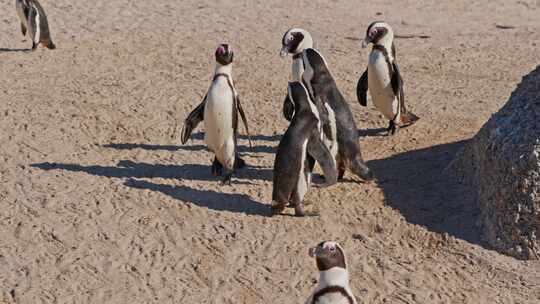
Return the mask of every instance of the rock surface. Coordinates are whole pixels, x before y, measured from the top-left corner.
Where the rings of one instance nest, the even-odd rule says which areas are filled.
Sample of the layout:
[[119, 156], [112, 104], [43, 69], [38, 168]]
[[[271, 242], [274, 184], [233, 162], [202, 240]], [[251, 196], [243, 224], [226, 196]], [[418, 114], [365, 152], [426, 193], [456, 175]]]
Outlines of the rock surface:
[[506, 104], [499, 112], [493, 115], [464, 149], [455, 161], [453, 168], [457, 169], [461, 178], [478, 189], [477, 201], [481, 210], [478, 224], [486, 242], [500, 252], [521, 259], [540, 259], [540, 242], [537, 238], [540, 234], [540, 65], [534, 71], [525, 76]]

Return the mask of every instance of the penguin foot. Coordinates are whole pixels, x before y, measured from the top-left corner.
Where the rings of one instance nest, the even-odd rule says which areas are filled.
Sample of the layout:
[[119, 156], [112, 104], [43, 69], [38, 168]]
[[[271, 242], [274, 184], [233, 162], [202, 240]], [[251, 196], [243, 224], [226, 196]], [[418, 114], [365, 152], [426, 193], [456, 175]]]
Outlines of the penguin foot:
[[56, 48], [55, 44], [51, 41], [50, 41], [45, 45], [48, 49], [52, 50], [56, 49]]
[[231, 172], [226, 174], [225, 174], [224, 178], [222, 180], [221, 184], [223, 185], [227, 185], [231, 186], [232, 182], [232, 178], [233, 172]]
[[338, 181], [343, 181], [345, 172], [345, 169], [340, 168], [339, 170], [338, 168]]
[[212, 171], [211, 169], [212, 175], [217, 176], [222, 176], [223, 174], [223, 167], [215, 157], [212, 164]]
[[241, 158], [238, 155], [235, 160], [235, 166], [234, 164], [235, 169], [241, 169], [245, 167], [246, 166], [246, 162]]
[[276, 201], [272, 202], [271, 210], [271, 214], [272, 216], [281, 214], [285, 209], [287, 204], [276, 202], [274, 202]]
[[389, 123], [389, 125], [387, 129], [387, 133], [386, 136], [392, 136], [396, 134], [398, 130], [398, 128], [394, 121], [390, 120]]
[[360, 157], [357, 157], [352, 163], [352, 165], [351, 170], [358, 176], [365, 181], [370, 181], [374, 179], [374, 177], [373, 173]]
[[295, 216], [298, 217], [304, 217], [306, 214], [304, 207], [302, 203], [295, 205]]

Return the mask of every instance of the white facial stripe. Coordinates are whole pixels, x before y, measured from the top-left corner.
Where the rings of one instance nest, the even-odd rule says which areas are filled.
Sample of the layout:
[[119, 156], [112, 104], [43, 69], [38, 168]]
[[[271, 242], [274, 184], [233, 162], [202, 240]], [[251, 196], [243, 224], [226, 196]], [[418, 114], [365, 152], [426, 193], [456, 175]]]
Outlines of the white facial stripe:
[[339, 245], [335, 242], [326, 242], [323, 244], [323, 248], [326, 249], [332, 249], [332, 248], [334, 249], [338, 247]]

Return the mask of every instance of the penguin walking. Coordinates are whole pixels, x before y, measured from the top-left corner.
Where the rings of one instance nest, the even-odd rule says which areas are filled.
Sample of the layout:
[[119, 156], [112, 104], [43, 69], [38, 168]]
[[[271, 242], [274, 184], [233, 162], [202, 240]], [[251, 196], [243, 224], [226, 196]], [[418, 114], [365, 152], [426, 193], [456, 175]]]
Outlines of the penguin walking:
[[188, 116], [185, 120], [181, 133], [181, 140], [184, 145], [190, 137], [192, 132], [200, 122], [204, 120], [205, 134], [204, 138], [208, 147], [215, 155], [212, 166], [212, 174], [219, 176], [223, 175], [222, 184], [226, 183], [230, 185], [232, 176], [235, 169], [239, 169], [245, 167], [245, 161], [238, 156], [237, 147], [238, 123], [238, 113], [241, 117], [251, 146], [251, 142], [247, 120], [232, 78], [232, 65], [234, 54], [231, 48], [226, 44], [220, 44], [215, 53], [216, 63], [214, 75], [211, 85], [206, 95], [203, 100]]
[[24, 37], [27, 33], [32, 41], [32, 50], [35, 50], [39, 44], [41, 44], [49, 49], [55, 49], [56, 47], [51, 38], [47, 17], [40, 3], [36, 0], [16, 0], [16, 8], [21, 24], [21, 30]]
[[374, 104], [374, 105], [389, 121], [389, 125], [387, 129], [389, 135], [394, 135], [400, 126], [404, 127], [412, 124], [420, 118], [405, 108], [405, 98], [403, 86], [403, 80], [396, 61], [396, 55], [395, 46], [393, 42], [394, 35], [391, 27], [385, 22], [378, 21], [373, 23], [367, 28], [366, 36], [361, 45], [365, 48], [369, 43], [373, 43], [373, 47], [369, 57], [368, 67], [359, 80], [357, 86], [357, 95], [359, 103], [364, 106], [367, 106], [367, 94], [368, 88]]
[[[302, 76], [304, 72], [304, 66], [302, 58], [302, 53], [305, 48], [313, 48], [313, 40], [311, 34], [306, 30], [299, 28], [292, 28], [286, 31], [282, 39], [282, 48], [279, 55], [283, 58], [290, 54], [292, 55], [292, 81], [297, 81], [302, 82]], [[291, 121], [294, 113], [294, 104], [286, 95], [283, 105], [283, 116], [289, 121]]]
[[337, 242], [325, 241], [310, 249], [308, 254], [315, 259], [317, 267], [319, 271], [319, 277], [318, 284], [313, 292], [307, 300], [306, 304], [357, 304], [356, 300], [349, 285], [349, 275], [347, 270], [345, 253], [343, 249]]
[[[323, 56], [316, 50], [312, 48], [308, 48], [303, 51], [302, 56], [305, 70], [302, 76], [309, 93], [315, 99], [316, 104], [323, 105], [317, 108], [327, 112], [326, 120], [329, 122], [323, 125], [323, 131], [327, 138], [327, 144], [335, 157], [338, 169], [338, 178], [342, 179], [347, 169], [362, 179], [367, 181], [373, 179], [373, 175], [370, 169], [367, 167], [362, 158], [357, 127], [352, 113], [348, 104], [339, 90]], [[324, 130], [325, 125], [328, 129]]]
[[321, 166], [326, 180], [322, 187], [326, 187], [337, 183], [337, 170], [335, 161], [326, 145], [322, 142], [321, 127], [318, 112], [313, 104], [305, 87], [299, 82], [291, 82], [288, 86], [288, 96], [294, 104], [295, 112], [291, 122], [280, 142], [278, 147], [274, 165], [272, 203], [272, 214], [279, 214], [289, 205], [295, 207], [295, 216], [304, 216], [303, 199], [310, 185], [312, 168], [312, 160], [307, 156], [311, 155]]

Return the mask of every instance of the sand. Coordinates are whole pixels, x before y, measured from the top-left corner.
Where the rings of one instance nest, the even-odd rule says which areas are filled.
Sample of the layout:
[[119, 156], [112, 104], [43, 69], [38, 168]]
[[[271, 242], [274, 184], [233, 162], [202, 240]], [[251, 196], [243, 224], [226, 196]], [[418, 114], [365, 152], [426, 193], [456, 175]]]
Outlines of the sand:
[[[13, 1], [0, 1], [2, 32], [0, 42], [0, 303], [304, 303], [317, 281], [317, 270], [306, 251], [321, 240], [338, 240], [347, 251], [352, 289], [360, 303], [540, 303], [540, 262], [516, 260], [487, 249], [476, 229], [475, 190], [459, 184], [445, 168], [462, 146], [505, 101], [522, 77], [537, 66], [540, 52], [540, 4], [535, 1], [383, 1], [366, 3], [354, 0], [316, 1], [193, 1], [139, 0], [43, 1], [57, 50], [24, 51], [32, 44], [21, 36]], [[283, 32], [294, 25], [309, 29], [352, 109], [363, 136], [361, 142], [364, 156], [379, 181], [361, 184], [348, 174], [347, 181], [326, 189], [311, 189], [306, 198], [322, 215], [310, 218], [268, 217], [274, 152], [287, 124], [280, 111], [290, 70], [290, 59], [282, 60], [278, 55]], [[229, 42], [235, 51], [234, 77], [254, 135], [253, 151], [242, 136], [240, 149], [250, 167], [238, 172], [231, 186], [221, 186], [210, 173], [211, 154], [205, 150], [200, 127], [189, 145], [180, 145], [181, 120], [201, 101], [212, 77], [214, 48], [221, 42]], [[388, 21], [399, 35], [430, 35], [430, 39], [397, 39], [398, 59], [404, 79], [409, 106], [422, 120], [392, 137], [380, 137], [375, 133], [387, 124], [370, 103], [368, 109], [358, 105], [354, 87], [366, 64], [369, 49], [359, 49], [359, 38], [371, 22], [380, 19]]]

